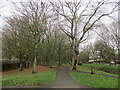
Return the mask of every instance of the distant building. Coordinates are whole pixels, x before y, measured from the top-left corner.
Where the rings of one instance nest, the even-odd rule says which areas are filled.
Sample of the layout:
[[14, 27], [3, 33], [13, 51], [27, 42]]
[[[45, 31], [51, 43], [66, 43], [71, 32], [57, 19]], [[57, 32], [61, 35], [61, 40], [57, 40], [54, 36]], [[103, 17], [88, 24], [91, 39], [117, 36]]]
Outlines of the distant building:
[[87, 62], [92, 63], [96, 62], [94, 61], [96, 60], [90, 60]]

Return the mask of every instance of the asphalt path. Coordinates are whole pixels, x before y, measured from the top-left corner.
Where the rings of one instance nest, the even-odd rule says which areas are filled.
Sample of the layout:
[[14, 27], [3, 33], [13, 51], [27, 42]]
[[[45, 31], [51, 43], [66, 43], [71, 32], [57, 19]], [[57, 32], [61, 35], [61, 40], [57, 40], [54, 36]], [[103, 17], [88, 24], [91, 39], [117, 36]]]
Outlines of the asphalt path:
[[41, 87], [44, 88], [88, 88], [88, 87], [81, 85], [73, 81], [71, 77], [67, 74], [67, 67], [65, 66], [61, 66], [58, 73], [57, 74], [55, 82], [53, 84], [46, 86]]

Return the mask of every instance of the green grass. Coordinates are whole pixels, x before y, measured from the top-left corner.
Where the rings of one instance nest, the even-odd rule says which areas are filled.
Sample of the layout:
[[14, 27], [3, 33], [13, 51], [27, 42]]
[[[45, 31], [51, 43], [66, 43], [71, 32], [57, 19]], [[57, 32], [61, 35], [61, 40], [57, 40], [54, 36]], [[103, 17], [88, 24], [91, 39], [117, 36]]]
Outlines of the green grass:
[[[100, 65], [98, 64], [85, 64], [81, 65], [88, 68], [93, 67], [98, 70], [101, 71], [108, 72], [109, 73], [113, 73], [110, 75], [115, 74], [117, 75], [119, 71], [118, 71], [120, 67], [120, 66], [110, 65], [112, 66], [108, 65], [104, 64], [105, 65], [101, 64]], [[100, 73], [99, 71], [98, 73]]]
[[48, 71], [44, 72], [39, 72], [34, 74], [30, 73], [25, 74], [25, 71], [24, 74], [20, 74], [20, 76], [17, 72], [17, 75], [8, 75], [10, 74], [6, 75], [3, 75], [2, 80], [2, 85], [5, 86], [20, 86], [24, 85], [22, 86], [27, 85], [33, 85], [44, 84], [48, 84], [52, 83], [55, 79], [56, 73], [56, 71]]
[[84, 66], [91, 67], [91, 66], [94, 67], [98, 68], [97, 67], [99, 68], [102, 67], [106, 67], [118, 69], [119, 66], [120, 68], [120, 66], [111, 65], [110, 67], [110, 65], [102, 64], [83, 64]]
[[0, 87], [2, 84], [2, 74], [0, 74]]
[[[81, 66], [77, 66], [78, 70], [78, 71], [91, 72], [91, 68], [89, 66], [83, 65]], [[113, 74], [102, 71], [95, 69], [95, 73], [102, 74], [104, 74], [114, 76], [119, 76], [117, 74]], [[91, 65], [91, 67], [92, 67], [92, 66]]]
[[94, 75], [82, 73], [76, 72], [68, 72], [68, 73], [73, 79], [74, 80], [82, 85], [85, 85], [89, 87], [98, 88], [118, 88], [118, 79], [109, 77], [102, 76], [98, 75]]

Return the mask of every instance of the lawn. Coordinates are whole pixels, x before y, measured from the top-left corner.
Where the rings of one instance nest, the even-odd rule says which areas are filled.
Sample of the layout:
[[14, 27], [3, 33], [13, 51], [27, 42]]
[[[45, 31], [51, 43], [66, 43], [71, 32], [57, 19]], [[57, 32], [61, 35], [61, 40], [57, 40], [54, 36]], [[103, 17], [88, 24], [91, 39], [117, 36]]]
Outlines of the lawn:
[[[78, 71], [91, 72], [91, 68], [87, 66], [83, 66], [85, 65], [81, 66], [77, 66]], [[99, 70], [95, 69], [95, 73], [102, 74], [104, 74], [114, 76], [119, 76], [117, 74], [113, 74], [109, 73]]]
[[29, 85], [37, 85], [44, 84], [48, 84], [52, 83], [55, 79], [56, 73], [56, 71], [47, 71], [43, 72], [39, 72], [34, 74], [30, 73], [25, 74], [25, 72], [22, 76], [21, 74], [19, 75], [7, 75], [3, 76], [2, 81], [2, 86], [14, 86]]
[[[98, 64], [96, 65], [96, 64], [83, 64], [82, 66], [77, 65], [77, 69], [78, 71], [91, 72], [91, 67], [94, 67], [95, 73], [98, 73], [98, 74], [106, 74], [106, 75], [111, 75], [111, 76], [120, 76], [118, 74], [114, 74], [112, 72], [115, 72], [116, 71], [117, 72], [118, 71], [118, 66], [115, 66], [115, 65], [114, 66], [113, 65], [112, 66], [109, 66], [109, 65], [100, 65]], [[102, 70], [102, 67], [103, 69], [107, 69], [108, 71], [110, 71], [110, 72], [106, 72]], [[72, 66], [69, 66], [69, 69], [72, 69]], [[111, 72], [111, 73], [110, 73]]]
[[82, 73], [76, 72], [68, 72], [68, 73], [72, 78], [74, 80], [82, 85], [85, 85], [89, 87], [98, 88], [118, 88], [118, 79], [109, 77], [107, 77], [99, 75], [94, 75]]
[[51, 69], [47, 67], [41, 66], [37, 66], [37, 73], [34, 73], [34, 75], [31, 71], [31, 68], [25, 69], [23, 71], [19, 71], [19, 69], [8, 71], [2, 72], [2, 86], [18, 86], [33, 85], [48, 84], [52, 83], [53, 82], [54, 82], [56, 75], [56, 73], [57, 71], [53, 69]]
[[[98, 65], [100, 64], [85, 64], [81, 65], [84, 66], [88, 68], [93, 67], [98, 70], [101, 71], [108, 72], [109, 73], [116, 74], [117, 75], [119, 71], [120, 66], [111, 65], [110, 67], [110, 65], [102, 64]], [[99, 72], [98, 71], [98, 73], [99, 73]]]
[[111, 65], [111, 66], [107, 64], [82, 64], [85, 66], [92, 67], [90, 66], [94, 67], [98, 67], [98, 68], [102, 67], [106, 67], [118, 69], [119, 66], [120, 68], [120, 66], [115, 65]]

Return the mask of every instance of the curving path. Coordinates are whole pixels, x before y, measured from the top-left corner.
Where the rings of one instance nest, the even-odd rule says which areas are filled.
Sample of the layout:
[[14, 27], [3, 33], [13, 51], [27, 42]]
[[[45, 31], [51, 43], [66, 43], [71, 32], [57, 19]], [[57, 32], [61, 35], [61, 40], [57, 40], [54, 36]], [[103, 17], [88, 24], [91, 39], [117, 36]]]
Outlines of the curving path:
[[85, 86], [83, 86], [73, 81], [69, 75], [67, 73], [67, 67], [63, 66], [62, 67], [61, 65], [60, 70], [57, 74], [57, 76], [55, 82], [53, 84], [46, 86], [41, 87], [43, 88], [89, 88]]

